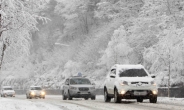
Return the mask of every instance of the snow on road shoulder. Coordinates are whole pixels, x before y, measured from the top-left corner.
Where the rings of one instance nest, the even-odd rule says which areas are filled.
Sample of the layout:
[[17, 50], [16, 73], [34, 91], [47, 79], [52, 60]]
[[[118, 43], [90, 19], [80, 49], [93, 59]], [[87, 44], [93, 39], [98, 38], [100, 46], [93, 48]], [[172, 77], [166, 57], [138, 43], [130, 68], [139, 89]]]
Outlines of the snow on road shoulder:
[[33, 102], [26, 100], [18, 100], [3, 98], [1, 98], [0, 101], [0, 106], [1, 110], [61, 110], [61, 108], [59, 108], [50, 104], [45, 103], [41, 102]]
[[167, 103], [177, 104], [184, 105], [184, 98], [176, 98], [172, 97], [174, 98], [162, 97], [158, 97], [158, 102]]

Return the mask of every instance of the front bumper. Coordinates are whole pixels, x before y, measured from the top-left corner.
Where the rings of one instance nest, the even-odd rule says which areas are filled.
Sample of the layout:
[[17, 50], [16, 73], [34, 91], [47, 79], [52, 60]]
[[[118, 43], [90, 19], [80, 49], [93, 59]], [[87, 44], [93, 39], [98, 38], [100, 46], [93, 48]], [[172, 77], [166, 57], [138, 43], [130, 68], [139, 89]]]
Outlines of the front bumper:
[[134, 87], [130, 86], [120, 86], [118, 90], [118, 92], [121, 98], [128, 99], [136, 99], [137, 97], [141, 97], [145, 99], [149, 99], [151, 97], [156, 97], [158, 93], [158, 88], [157, 90], [156, 86], [155, 86], [149, 85], [151, 86], [136, 87], [132, 86]]
[[71, 90], [69, 90], [69, 93], [71, 97], [78, 98], [90, 98], [94, 96], [95, 96], [95, 90], [87, 91]]
[[[152, 94], [154, 93], [150, 90], [132, 90], [128, 91], [124, 94], [119, 94], [122, 99], [137, 99], [138, 97], [142, 97], [144, 99], [150, 99], [150, 97], [157, 97], [157, 94]], [[140, 94], [144, 92], [145, 92], [147, 93], [145, 94]], [[141, 93], [139, 94], [135, 94], [135, 92], [137, 93]]]
[[40, 98], [44, 98], [45, 96], [46, 95], [37, 94], [33, 95], [32, 93], [30, 96], [31, 98], [35, 98], [39, 97]]
[[15, 97], [15, 93], [3, 93], [4, 96], [10, 96]]

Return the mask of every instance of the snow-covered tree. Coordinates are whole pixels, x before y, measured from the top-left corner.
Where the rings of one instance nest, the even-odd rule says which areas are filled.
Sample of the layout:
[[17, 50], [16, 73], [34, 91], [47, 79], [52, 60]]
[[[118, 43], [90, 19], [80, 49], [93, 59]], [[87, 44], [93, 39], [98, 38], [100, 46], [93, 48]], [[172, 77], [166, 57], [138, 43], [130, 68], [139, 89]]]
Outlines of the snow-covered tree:
[[44, 20], [45, 23], [47, 20], [46, 18], [39, 16], [39, 11], [43, 9], [45, 5], [48, 1], [46, 0], [0, 0], [0, 29], [1, 49], [1, 55], [0, 68], [2, 68], [2, 64], [4, 64], [4, 70], [12, 66], [7, 66], [9, 65], [13, 62], [18, 62], [14, 65], [18, 65], [23, 68], [25, 64], [25, 61], [28, 61], [29, 48], [31, 43], [31, 32], [38, 30], [36, 26], [38, 22], [36, 21], [39, 20]]
[[102, 19], [109, 20], [113, 19], [118, 18], [126, 19], [134, 16], [138, 16], [137, 15], [144, 2], [141, 0], [100, 0], [102, 1], [97, 4], [98, 7], [95, 13], [95, 17]]
[[130, 64], [129, 54], [133, 51], [133, 50], [127, 42], [127, 34], [125, 30], [124, 26], [121, 26], [119, 29], [115, 30], [113, 36], [112, 35], [111, 40], [108, 44], [108, 46], [103, 55], [101, 59], [100, 65], [101, 64], [106, 65], [109, 69], [112, 65], [117, 64]]

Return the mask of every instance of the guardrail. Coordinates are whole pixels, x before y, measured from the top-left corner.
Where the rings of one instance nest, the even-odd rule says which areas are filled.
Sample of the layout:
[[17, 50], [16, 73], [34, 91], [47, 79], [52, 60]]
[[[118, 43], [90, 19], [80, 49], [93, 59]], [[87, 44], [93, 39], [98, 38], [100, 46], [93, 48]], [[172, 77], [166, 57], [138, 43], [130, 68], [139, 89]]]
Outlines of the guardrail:
[[[184, 98], [184, 87], [180, 88], [170, 88], [170, 97]], [[163, 97], [167, 97], [168, 95], [168, 89], [166, 88], [158, 88], [158, 96]], [[62, 95], [62, 90], [56, 89], [58, 90], [45, 90], [46, 94], [49, 95]], [[26, 90], [15, 90], [16, 94], [21, 95], [26, 94]], [[96, 89], [96, 95], [103, 95], [103, 88], [98, 88], [100, 89]]]

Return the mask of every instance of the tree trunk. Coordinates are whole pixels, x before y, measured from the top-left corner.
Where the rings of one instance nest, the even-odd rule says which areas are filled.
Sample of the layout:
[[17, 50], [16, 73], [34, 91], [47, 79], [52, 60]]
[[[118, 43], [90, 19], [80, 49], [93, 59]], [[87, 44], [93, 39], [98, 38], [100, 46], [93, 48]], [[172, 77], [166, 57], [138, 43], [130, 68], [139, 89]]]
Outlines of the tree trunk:
[[[2, 52], [0, 65], [0, 70], [1, 72], [2, 60], [3, 62], [4, 50], [3, 52], [4, 48], [4, 44], [3, 42], [3, 47]], [[2, 28], [2, 24], [1, 26], [2, 21], [1, 14], [0, 15], [0, 31]], [[2, 36], [2, 32], [0, 32], [0, 39]], [[1, 9], [1, 4], [0, 6], [0, 11]]]
[[[1, 57], [0, 68], [0, 72], [1, 70], [3, 62], [4, 54], [4, 53], [6, 49], [6, 44], [3, 43], [3, 47]], [[2, 34], [2, 33], [1, 32], [1, 34]]]
[[[2, 64], [3, 64], [4, 52], [6, 49], [6, 45], [3, 40], [3, 45], [1, 57], [0, 62], [1, 60], [0, 65], [0, 70], [1, 72]], [[0, 31], [3, 27], [2, 26], [2, 15], [0, 13]], [[2, 36], [3, 30], [2, 32], [1, 30], [0, 35], [0, 39]], [[1, 4], [0, 6], [0, 11], [1, 9]]]

